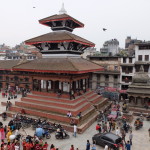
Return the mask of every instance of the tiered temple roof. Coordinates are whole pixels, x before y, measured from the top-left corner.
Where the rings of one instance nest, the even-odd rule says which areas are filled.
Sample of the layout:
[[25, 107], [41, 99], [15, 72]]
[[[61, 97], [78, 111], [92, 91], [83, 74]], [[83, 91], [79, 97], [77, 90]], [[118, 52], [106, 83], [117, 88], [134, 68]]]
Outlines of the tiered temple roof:
[[44, 59], [39, 59], [31, 61], [29, 61], [25, 63], [13, 67], [13, 70], [27, 71], [34, 72], [46, 72], [63, 73], [70, 73], [77, 74], [82, 73], [93, 72], [98, 70], [102, 70], [104, 69], [100, 66], [87, 60], [79, 58], [58, 58], [60, 59], [52, 58], [42, 58]]
[[40, 21], [39, 19], [39, 23], [43, 24], [44, 25], [52, 27], [52, 22], [55, 21], [59, 21], [64, 20], [73, 21], [74, 24], [76, 28], [80, 27], [84, 27], [84, 24], [74, 18], [67, 14], [56, 14], [42, 19]]
[[69, 42], [76, 42], [82, 44], [86, 46], [93, 47], [95, 46], [95, 44], [81, 37], [71, 33], [67, 31], [60, 31], [58, 32], [53, 32], [42, 35], [31, 39], [25, 41], [26, 44], [32, 45], [40, 43], [54, 43]]

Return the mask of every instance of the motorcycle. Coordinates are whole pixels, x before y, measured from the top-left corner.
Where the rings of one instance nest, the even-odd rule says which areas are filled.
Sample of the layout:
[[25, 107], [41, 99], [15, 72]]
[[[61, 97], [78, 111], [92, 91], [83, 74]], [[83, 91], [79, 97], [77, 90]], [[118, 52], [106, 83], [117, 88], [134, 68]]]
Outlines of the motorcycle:
[[[135, 128], [135, 130], [137, 130], [143, 127], [143, 121], [139, 120], [141, 119], [137, 119], [134, 124]], [[139, 122], [137, 125], [136, 121], [138, 120]]]
[[6, 121], [7, 117], [7, 114], [5, 113], [3, 113], [2, 116], [3, 121]]
[[61, 131], [63, 132], [56, 132], [55, 134], [55, 138], [58, 139], [69, 139], [70, 137], [69, 133], [68, 135], [66, 131]]
[[51, 137], [50, 132], [49, 134], [49, 130], [44, 130], [43, 137], [46, 137], [46, 139], [50, 139]]

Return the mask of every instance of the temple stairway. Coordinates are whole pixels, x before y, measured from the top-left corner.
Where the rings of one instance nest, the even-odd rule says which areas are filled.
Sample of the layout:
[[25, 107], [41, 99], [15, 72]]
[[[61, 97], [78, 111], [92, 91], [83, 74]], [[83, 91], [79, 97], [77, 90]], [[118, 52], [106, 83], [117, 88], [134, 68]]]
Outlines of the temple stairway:
[[[72, 126], [70, 126], [70, 119], [66, 115], [68, 111], [71, 111], [73, 117], [72, 117], [78, 125], [78, 132], [81, 133], [83, 132], [95, 121], [98, 114], [97, 110], [102, 110], [109, 106], [110, 105], [107, 99], [97, 94], [92, 91], [88, 91], [80, 96], [76, 96], [75, 99], [69, 100], [69, 98], [68, 97], [64, 95], [59, 98], [55, 95], [50, 93], [32, 92], [32, 94], [28, 94], [27, 97], [25, 97], [21, 98], [21, 101], [16, 101], [14, 105], [9, 109], [8, 114], [12, 116], [14, 114], [19, 111], [19, 114], [22, 109], [24, 109], [27, 115], [43, 118], [47, 118], [48, 119], [52, 122], [61, 123], [64, 127], [70, 131], [74, 131]], [[76, 117], [79, 112], [82, 112], [82, 117], [80, 120]], [[3, 101], [2, 105], [7, 105]]]

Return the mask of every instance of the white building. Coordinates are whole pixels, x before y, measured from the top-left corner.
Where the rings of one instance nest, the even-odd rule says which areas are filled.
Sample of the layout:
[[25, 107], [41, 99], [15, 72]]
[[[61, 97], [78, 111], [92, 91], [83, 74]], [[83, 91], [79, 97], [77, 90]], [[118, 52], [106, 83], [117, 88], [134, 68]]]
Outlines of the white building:
[[86, 59], [88, 55], [89, 56], [94, 56], [92, 55], [96, 54], [96, 48], [92, 47], [89, 47], [91, 48], [86, 48], [88, 49], [84, 50], [84, 54], [83, 52], [82, 56], [85, 60]]
[[135, 68], [136, 72], [139, 72], [140, 65], [143, 65], [144, 69], [144, 72], [148, 72], [149, 76], [150, 74], [150, 40], [149, 42], [145, 42], [137, 43], [135, 46]]
[[118, 52], [119, 54], [119, 41], [117, 39], [114, 39], [107, 41], [103, 44], [103, 48], [100, 49], [100, 51], [103, 55], [108, 56], [113, 56], [117, 54]]
[[135, 71], [135, 57], [121, 57], [121, 61], [120, 74], [120, 86], [122, 87], [119, 87], [123, 90], [125, 90], [129, 88], [127, 87], [131, 84], [132, 80], [133, 75], [134, 77]]
[[121, 70], [120, 79], [121, 89], [124, 90], [128, 89], [128, 87], [131, 83], [132, 81], [132, 77], [137, 73], [135, 72], [139, 72], [140, 67], [142, 64], [144, 68], [144, 72], [148, 72], [148, 73], [150, 77], [150, 42], [137, 42], [139, 43], [135, 43], [135, 56], [133, 57], [122, 57], [121, 60], [121, 67], [120, 72]]

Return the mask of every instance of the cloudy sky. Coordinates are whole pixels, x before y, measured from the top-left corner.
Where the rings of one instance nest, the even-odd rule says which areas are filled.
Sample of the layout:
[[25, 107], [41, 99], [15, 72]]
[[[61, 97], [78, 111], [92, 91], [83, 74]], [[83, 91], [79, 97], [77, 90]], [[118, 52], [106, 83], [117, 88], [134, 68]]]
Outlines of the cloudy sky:
[[[8, 45], [13, 46], [20, 43], [25, 40], [41, 35], [46, 33], [51, 32], [50, 28], [39, 24], [38, 20], [58, 13], [60, 9], [63, 1], [68, 14], [85, 24], [84, 28], [75, 29], [74, 33], [83, 37], [95, 43], [97, 50], [103, 45], [104, 41], [116, 38], [120, 43], [120, 47], [124, 47], [124, 41], [127, 36], [143, 40], [150, 40], [150, 5], [150, 0], [0, 0], [0, 35], [0, 44], [4, 43]], [[108, 30], [106, 32], [102, 31], [102, 28], [107, 28]]]

